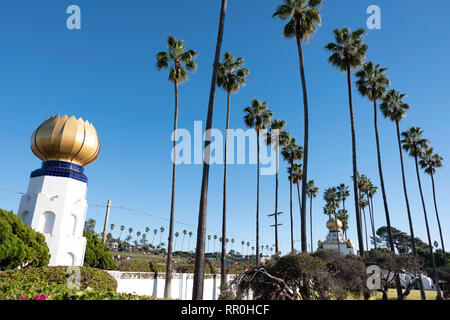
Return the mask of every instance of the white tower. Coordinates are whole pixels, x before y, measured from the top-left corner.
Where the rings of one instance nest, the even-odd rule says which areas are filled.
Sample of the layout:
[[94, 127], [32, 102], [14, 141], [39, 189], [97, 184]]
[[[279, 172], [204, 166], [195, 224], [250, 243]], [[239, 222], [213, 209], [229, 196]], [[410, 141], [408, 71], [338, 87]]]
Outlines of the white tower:
[[341, 232], [343, 225], [339, 219], [332, 218], [328, 220], [326, 226], [329, 232], [324, 242], [320, 241], [319, 240], [318, 245], [319, 249], [332, 250], [340, 251], [340, 252], [345, 255], [352, 254], [356, 256], [357, 252], [352, 241], [345, 238], [344, 234]]
[[93, 163], [98, 157], [100, 145], [96, 130], [88, 121], [71, 117], [58, 115], [49, 118], [36, 129], [31, 138], [31, 148], [34, 154], [43, 161], [41, 168], [32, 172], [27, 192], [21, 199], [19, 213], [25, 224], [44, 234], [51, 256], [49, 266], [82, 266], [84, 259], [86, 240], [83, 236], [84, 225], [87, 207], [86, 197], [87, 189], [87, 178], [84, 174], [84, 166]]

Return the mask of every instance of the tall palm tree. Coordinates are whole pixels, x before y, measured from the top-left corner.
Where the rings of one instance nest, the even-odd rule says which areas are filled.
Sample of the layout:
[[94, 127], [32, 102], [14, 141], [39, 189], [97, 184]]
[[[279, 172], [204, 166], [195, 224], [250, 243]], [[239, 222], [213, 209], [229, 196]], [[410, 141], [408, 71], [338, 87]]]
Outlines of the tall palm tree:
[[165, 230], [165, 229], [162, 225], [160, 228], [160, 242], [159, 242], [161, 245], [162, 241], [162, 237], [163, 233]]
[[175, 232], [175, 240], [174, 247], [174, 251], [176, 251], [176, 243], [177, 239], [179, 236], [180, 235], [179, 232]]
[[307, 189], [308, 195], [310, 199], [310, 234], [311, 248], [311, 252], [313, 252], [313, 239], [312, 224], [313, 226], [312, 219], [312, 205], [313, 197], [314, 199], [317, 195], [319, 191], [319, 188], [315, 186], [315, 184], [314, 180], [309, 180], [311, 181], [308, 181]]
[[241, 241], [241, 245], [242, 255], [243, 255], [244, 248], [245, 242], [246, 241]]
[[[300, 184], [303, 178], [303, 174], [302, 165], [301, 163], [294, 163], [293, 168], [293, 184], [296, 185], [298, 198], [299, 206], [300, 211], [302, 206], [301, 202], [300, 193]], [[292, 174], [289, 170], [289, 175]]]
[[[417, 252], [414, 231], [408, 195], [407, 190], [403, 156], [401, 142], [399, 123], [406, 117], [406, 113], [410, 108], [409, 104], [406, 103], [402, 100], [407, 96], [393, 89], [388, 91], [383, 101], [380, 105], [380, 108], [385, 118], [387, 118], [395, 123], [396, 127], [397, 139], [401, 168], [403, 188], [406, 206], [411, 238], [412, 249], [415, 260], [417, 260]], [[422, 281], [420, 279], [419, 284], [422, 300], [426, 300], [426, 296], [423, 287]]]
[[193, 233], [191, 231], [187, 234], [189, 235], [188, 244], [188, 252], [190, 252], [190, 244]]
[[[308, 40], [316, 31], [321, 24], [321, 15], [319, 9], [324, 0], [284, 0], [283, 4], [279, 5], [273, 15], [273, 17], [278, 16], [281, 20], [290, 20], [285, 26], [283, 32], [283, 36], [287, 38], [296, 38], [298, 54], [302, 89], [303, 93], [304, 117], [304, 141], [303, 174], [304, 178], [302, 181], [302, 203], [306, 203], [306, 190], [308, 167], [309, 137], [309, 119], [308, 100], [304, 64], [302, 42]], [[306, 227], [306, 207], [301, 207], [301, 242], [302, 252], [307, 252]]]
[[343, 205], [343, 209], [346, 210], [345, 203], [346, 200], [350, 195], [349, 187], [343, 183], [341, 183], [337, 188], [338, 194], [339, 192], [339, 197], [341, 200]]
[[182, 242], [181, 251], [183, 251], [184, 246], [184, 242], [186, 234], [187, 234], [187, 230], [185, 229], [182, 231], [183, 235]]
[[[239, 57], [235, 59], [233, 55], [225, 51], [223, 63], [219, 63], [217, 79], [217, 85], [225, 90], [227, 94], [227, 105], [226, 128], [224, 163], [223, 197], [222, 233], [222, 237], [226, 238], [226, 215], [227, 193], [227, 174], [228, 134], [230, 118], [230, 97], [232, 92], [237, 93], [241, 87], [245, 85], [245, 78], [249, 75], [249, 71], [245, 68], [243, 68], [244, 62], [243, 58]], [[221, 287], [225, 289], [226, 283], [226, 255], [225, 242], [222, 243], [221, 262]]]
[[401, 140], [403, 150], [409, 153], [410, 156], [414, 158], [415, 163], [417, 180], [422, 203], [423, 210], [428, 239], [429, 249], [435, 276], [436, 289], [437, 293], [437, 297], [439, 300], [442, 299], [439, 283], [438, 275], [436, 270], [435, 257], [434, 259], [433, 249], [426, 208], [422, 189], [420, 176], [419, 171], [419, 159], [423, 154], [423, 150], [427, 148], [429, 141], [422, 137], [423, 131], [418, 127], [411, 127], [406, 131], [402, 133], [403, 140]]
[[335, 66], [343, 72], [346, 72], [347, 76], [349, 103], [350, 116], [352, 140], [353, 183], [354, 191], [355, 213], [357, 224], [357, 229], [359, 248], [359, 253], [362, 257], [364, 254], [364, 248], [362, 232], [361, 213], [359, 206], [359, 195], [358, 188], [356, 140], [355, 126], [352, 96], [351, 71], [357, 69], [364, 61], [368, 48], [368, 46], [363, 43], [363, 37], [366, 33], [364, 29], [358, 29], [353, 32], [348, 28], [334, 30], [335, 38], [335, 43], [329, 43], [325, 48], [332, 53], [328, 60], [330, 64]]
[[364, 194], [361, 194], [360, 197], [360, 207], [363, 213], [364, 224], [365, 234], [366, 245], [367, 251], [369, 248], [368, 239], [367, 226], [366, 217], [365, 208], [368, 207], [369, 203], [365, 198]]
[[203, 164], [202, 180], [200, 198], [198, 222], [196, 254], [194, 276], [193, 291], [192, 300], [203, 300], [204, 277], [205, 257], [206, 220], [207, 216], [207, 202], [209, 175], [210, 157], [211, 156], [209, 146], [211, 142], [211, 132], [213, 117], [214, 104], [216, 89], [217, 78], [219, 62], [221, 51], [227, 5], [227, 0], [222, 0], [221, 5], [217, 40], [214, 59], [212, 76], [207, 114], [205, 144], [204, 143], [205, 154]]
[[[390, 85], [390, 82], [384, 73], [388, 70], [382, 67], [378, 64], [376, 66], [373, 62], [369, 62], [363, 65], [361, 70], [356, 73], [358, 79], [357, 83], [358, 89], [361, 95], [368, 98], [373, 104], [374, 120], [374, 124], [376, 143], [379, 175], [384, 207], [388, 233], [388, 239], [391, 251], [395, 253], [395, 249], [392, 236], [390, 217], [385, 188], [383, 175], [378, 127], [378, 115], [377, 100], [384, 99], [386, 91], [386, 87]], [[402, 295], [401, 292], [401, 288], [398, 280], [397, 291], [400, 299]]]
[[[169, 81], [173, 82], [175, 91], [175, 109], [173, 131], [176, 137], [178, 118], [178, 85], [188, 80], [189, 76], [188, 71], [195, 71], [198, 63], [193, 59], [199, 54], [193, 50], [187, 50], [183, 40], [176, 40], [173, 36], [169, 36], [167, 42], [168, 52], [163, 51], [156, 54], [156, 66], [158, 70], [168, 69], [170, 63]], [[166, 277], [164, 295], [165, 298], [170, 298], [172, 273], [172, 251], [173, 237], [174, 221], [175, 199], [176, 171], [176, 149], [177, 139], [173, 138], [173, 153], [172, 182], [171, 205], [169, 230], [168, 251], [166, 266]]]
[[378, 188], [374, 185], [370, 179], [368, 179], [367, 195], [366, 195], [369, 207], [370, 221], [371, 223], [372, 233], [374, 248], [377, 249], [376, 235], [376, 231], [374, 216], [374, 212], [373, 199], [376, 193]]
[[214, 238], [214, 241], [213, 250], [215, 256], [215, 244], [217, 239], [217, 235], [214, 235], [213, 240]]
[[348, 211], [345, 209], [339, 209], [337, 213], [338, 220], [339, 219], [342, 223], [342, 229], [345, 237], [347, 240], [347, 231], [349, 227], [349, 218]]
[[247, 127], [251, 128], [255, 128], [257, 136], [257, 192], [256, 215], [256, 252], [257, 256], [256, 261], [257, 266], [261, 265], [260, 264], [259, 249], [259, 203], [260, 175], [260, 136], [263, 130], [265, 130], [267, 126], [271, 124], [271, 119], [273, 115], [271, 111], [269, 110], [265, 101], [261, 103], [261, 101], [257, 99], [252, 99], [251, 106], [244, 108], [244, 121]]
[[235, 240], [233, 237], [231, 240], [231, 250], [233, 250], [233, 245], [235, 241]]
[[154, 240], [158, 232], [157, 228], [156, 230], [155, 228], [153, 231], [153, 236], [151, 244], [154, 245]]
[[124, 230], [125, 230], [125, 226], [123, 225], [120, 226], [119, 241], [121, 239], [121, 235]]
[[[437, 206], [435, 186], [434, 179], [434, 175], [437, 168], [442, 168], [443, 166], [442, 162], [443, 158], [438, 154], [434, 154], [433, 148], [430, 147], [425, 149], [421, 156], [420, 164], [421, 168], [425, 170], [426, 173], [430, 175], [432, 184], [433, 196], [434, 203], [436, 216], [438, 224], [440, 235], [441, 244], [444, 254], [444, 259], [446, 256], [446, 254], [444, 242], [442, 234], [442, 230], [439, 215]], [[443, 260], [446, 261], [446, 259]]]
[[211, 239], [211, 235], [209, 235], [207, 236], [208, 242], [208, 253], [209, 251], [209, 243]]
[[291, 251], [294, 252], [294, 243], [293, 220], [293, 201], [292, 197], [293, 197], [292, 193], [293, 183], [293, 175], [289, 174], [293, 171], [294, 162], [302, 159], [303, 155], [303, 148], [296, 144], [296, 139], [291, 137], [283, 146], [282, 155], [285, 160], [290, 164], [288, 170], [290, 185], [290, 210], [291, 232]]
[[274, 213], [275, 221], [275, 247], [276, 253], [279, 253], [278, 230], [278, 197], [279, 181], [278, 177], [279, 169], [279, 155], [280, 139], [284, 132], [286, 125], [286, 121], [282, 120], [276, 120], [276, 119], [271, 122], [270, 131], [267, 136], [266, 143], [269, 145], [273, 145], [276, 155], [276, 162], [275, 185], [275, 209]]

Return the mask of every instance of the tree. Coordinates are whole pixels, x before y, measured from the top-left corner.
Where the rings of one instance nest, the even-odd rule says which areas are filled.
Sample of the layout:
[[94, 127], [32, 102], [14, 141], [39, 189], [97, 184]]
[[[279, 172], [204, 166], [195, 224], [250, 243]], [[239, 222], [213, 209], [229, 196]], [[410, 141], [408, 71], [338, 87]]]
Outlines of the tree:
[[[304, 64], [302, 42], [308, 40], [316, 31], [321, 24], [321, 17], [319, 9], [324, 0], [285, 0], [283, 4], [278, 6], [272, 17], [278, 16], [281, 20], [290, 20], [285, 26], [283, 32], [283, 36], [287, 38], [296, 38], [299, 60], [301, 82], [303, 94], [304, 116], [304, 141], [303, 174], [304, 178], [302, 181], [302, 203], [306, 203], [306, 190], [308, 167], [309, 137], [309, 119], [308, 100]], [[302, 252], [307, 252], [306, 227], [306, 207], [301, 207], [301, 242]]]
[[199, 54], [193, 50], [187, 50], [183, 40], [176, 40], [173, 36], [169, 36], [167, 42], [168, 52], [159, 52], [156, 56], [156, 66], [158, 70], [168, 69], [170, 63], [169, 81], [173, 82], [175, 91], [175, 109], [173, 130], [175, 137], [173, 140], [173, 150], [172, 183], [171, 206], [169, 232], [168, 249], [168, 253], [166, 267], [166, 277], [164, 295], [165, 298], [170, 297], [172, 270], [172, 250], [174, 221], [175, 199], [176, 171], [176, 147], [177, 141], [176, 137], [178, 118], [178, 85], [188, 80], [189, 76], [188, 71], [195, 71], [198, 63], [193, 59]]
[[[298, 199], [300, 214], [301, 216], [301, 207], [302, 207], [300, 195], [300, 184], [302, 179], [303, 173], [302, 167], [301, 163], [295, 163], [292, 165], [293, 166], [288, 168], [289, 181], [291, 181], [291, 177], [292, 179], [292, 184], [296, 186], [297, 189]], [[291, 219], [291, 227], [293, 226], [293, 222]], [[302, 154], [298, 154], [297, 156], [302, 156]]]
[[[224, 165], [223, 194], [223, 204], [222, 227], [222, 237], [226, 238], [226, 215], [227, 193], [227, 170], [228, 136], [230, 117], [230, 97], [232, 92], [237, 93], [241, 87], [245, 85], [245, 78], [249, 75], [249, 71], [245, 68], [243, 68], [244, 62], [243, 58], [239, 57], [236, 60], [233, 55], [225, 51], [223, 63], [219, 63], [217, 79], [217, 85], [225, 90], [227, 95], [226, 133], [225, 142]], [[225, 288], [226, 284], [226, 254], [225, 243], [222, 243], [221, 262], [221, 288]]]
[[189, 235], [188, 248], [188, 252], [190, 252], [190, 244], [191, 238], [193, 234], [191, 231], [187, 234]]
[[257, 189], [256, 212], [256, 250], [257, 256], [256, 263], [259, 267], [260, 262], [259, 251], [259, 201], [260, 193], [259, 195], [260, 185], [260, 138], [261, 134], [266, 128], [266, 126], [271, 124], [272, 112], [268, 109], [266, 101], [262, 102], [257, 99], [252, 99], [251, 106], [244, 108], [244, 121], [247, 127], [251, 128], [255, 128], [257, 136]]
[[153, 246], [154, 244], [154, 240], [158, 232], [158, 229], [154, 229], [153, 232], [153, 236], [151, 244], [152, 243]]
[[120, 228], [119, 240], [120, 242], [122, 232], [125, 230], [125, 226], [123, 225], [121, 225]]
[[204, 148], [206, 152], [203, 163], [202, 182], [201, 186], [199, 212], [198, 223], [196, 252], [194, 278], [192, 300], [203, 300], [204, 273], [205, 259], [206, 215], [207, 217], [207, 202], [210, 158], [210, 151], [209, 146], [211, 142], [211, 132], [213, 116], [214, 103], [216, 88], [218, 69], [224, 29], [225, 19], [227, 4], [227, 0], [222, 0], [220, 17], [219, 22], [218, 34], [214, 60], [208, 108], [207, 114], [205, 143]]
[[175, 232], [175, 238], [174, 251], [176, 251], [176, 241], [179, 236], [179, 233], [177, 232]]
[[274, 213], [275, 221], [275, 247], [276, 253], [279, 253], [278, 230], [278, 200], [279, 178], [278, 180], [279, 174], [279, 156], [280, 138], [283, 134], [286, 126], [286, 121], [282, 120], [278, 120], [274, 119], [271, 124], [270, 131], [267, 136], [266, 143], [269, 145], [273, 145], [276, 155], [276, 162], [275, 185], [275, 209]]
[[211, 239], [211, 235], [209, 235], [207, 236], [208, 242], [208, 253], [209, 251], [209, 242]]
[[357, 69], [364, 61], [368, 48], [368, 46], [363, 43], [363, 37], [366, 33], [364, 29], [358, 29], [353, 32], [348, 28], [346, 27], [340, 30], [338, 29], [334, 29], [335, 39], [335, 43], [329, 43], [325, 48], [332, 53], [328, 60], [330, 64], [335, 66], [343, 72], [346, 72], [347, 76], [349, 103], [352, 140], [352, 152], [353, 174], [354, 197], [355, 207], [355, 213], [357, 224], [357, 229], [359, 248], [359, 253], [362, 257], [364, 254], [364, 248], [362, 232], [361, 213], [359, 206], [359, 195], [358, 188], [356, 140], [355, 126], [353, 106], [352, 95], [351, 70]]
[[47, 266], [50, 260], [49, 250], [43, 234], [35, 231], [30, 227], [24, 224], [21, 218], [13, 213], [12, 211], [7, 211], [0, 209], [0, 271], [8, 269], [15, 269], [19, 267], [23, 268], [30, 267], [36, 267]]
[[163, 226], [161, 226], [160, 229], [160, 242], [159, 242], [162, 247], [162, 235], [165, 230]]
[[94, 231], [96, 223], [96, 221], [95, 220], [91, 218], [92, 219], [90, 219], [85, 223], [84, 230], [87, 231]]
[[116, 265], [115, 261], [112, 257], [106, 244], [102, 243], [98, 235], [94, 232], [88, 231], [84, 231], [83, 235], [86, 239], [86, 245], [84, 261], [84, 266], [106, 270], [114, 270]]
[[365, 209], [369, 203], [365, 198], [363, 194], [361, 194], [360, 197], [360, 207], [363, 213], [364, 225], [365, 232], [366, 246], [367, 250], [369, 249], [368, 238], [367, 227]]
[[187, 233], [187, 231], [185, 228], [183, 231], [183, 236], [181, 250], [182, 252], [183, 250], [185, 237]]
[[345, 236], [347, 236], [346, 232], [348, 228], [348, 223], [347, 219], [348, 219], [347, 211], [345, 206], [345, 202], [346, 200], [350, 195], [349, 187], [343, 183], [341, 183], [337, 188], [338, 194], [343, 206], [343, 209], [338, 211], [338, 215], [339, 221], [340, 219], [343, 224], [343, 229]]
[[[409, 104], [406, 103], [402, 100], [407, 96], [393, 89], [388, 91], [382, 103], [380, 104], [380, 108], [385, 118], [387, 118], [395, 123], [396, 127], [397, 140], [400, 159], [402, 178], [404, 196], [410, 230], [412, 248], [415, 259], [417, 259], [417, 251], [415, 241], [414, 229], [408, 196], [406, 184], [403, 155], [402, 151], [400, 134], [399, 123], [406, 117], [406, 113], [410, 108]], [[424, 293], [422, 282], [419, 280], [422, 301], [426, 299], [425, 292]]]
[[283, 144], [282, 155], [285, 161], [287, 161], [289, 165], [288, 170], [288, 174], [289, 174], [288, 178], [290, 183], [290, 210], [291, 244], [291, 251], [294, 251], [294, 243], [293, 220], [293, 196], [292, 192], [293, 184], [293, 180], [294, 176], [289, 173], [293, 172], [294, 162], [302, 159], [303, 155], [303, 148], [296, 144], [296, 139], [288, 135], [288, 137], [283, 139]]
[[437, 168], [442, 168], [443, 166], [442, 162], [443, 158], [438, 154], [434, 154], [433, 148], [430, 147], [425, 149], [421, 155], [421, 159], [419, 162], [422, 169], [424, 169], [425, 173], [429, 174], [431, 178], [435, 211], [440, 235], [441, 245], [444, 253], [446, 253], [445, 248], [440, 220], [437, 206], [435, 186], [434, 179], [434, 175]]
[[[391, 234], [390, 228], [391, 228], [390, 216], [385, 189], [381, 158], [380, 143], [379, 139], [377, 115], [378, 115], [377, 101], [383, 99], [385, 96], [386, 89], [390, 84], [390, 82], [384, 73], [388, 70], [386, 68], [382, 68], [379, 64], [375, 65], [371, 62], [367, 62], [356, 74], [358, 78], [357, 85], [359, 91], [361, 95], [368, 98], [373, 103], [374, 123], [377, 153], [378, 167], [382, 194], [388, 233]], [[398, 297], [400, 300], [402, 296], [400, 282], [397, 280], [397, 289]], [[392, 241], [390, 241], [390, 247], [391, 251], [396, 252]]]
[[313, 226], [312, 219], [312, 201], [317, 195], [319, 191], [319, 188], [315, 186], [315, 184], [314, 180], [310, 180], [308, 183], [307, 190], [308, 195], [310, 199], [310, 234], [311, 248], [311, 252], [313, 252], [313, 241], [312, 224]]
[[[408, 131], [403, 132], [402, 135], [403, 139], [401, 141], [403, 149], [407, 152], [409, 152], [409, 155], [414, 158], [415, 163], [417, 180], [422, 203], [423, 210], [428, 240], [430, 255], [432, 260], [433, 268], [433, 272], [435, 276], [435, 283], [438, 284], [439, 282], [433, 252], [432, 242], [431, 238], [426, 209], [421, 183], [419, 171], [419, 166], [418, 159], [422, 156], [424, 151], [428, 146], [428, 140], [422, 137], [423, 131], [418, 127], [410, 127]], [[436, 285], [437, 297], [438, 299], [442, 299], [442, 297], [439, 285]]]

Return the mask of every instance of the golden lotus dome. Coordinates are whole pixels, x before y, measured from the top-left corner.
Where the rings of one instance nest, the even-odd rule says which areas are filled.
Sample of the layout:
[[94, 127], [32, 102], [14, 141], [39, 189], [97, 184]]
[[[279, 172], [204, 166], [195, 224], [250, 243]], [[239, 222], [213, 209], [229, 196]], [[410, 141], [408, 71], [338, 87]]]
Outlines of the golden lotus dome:
[[[336, 230], [336, 220], [333, 216], [331, 219], [327, 221], [326, 226], [329, 230]], [[338, 219], [337, 220], [337, 226], [338, 230], [341, 230], [343, 226], [342, 222]]]
[[347, 241], [347, 245], [350, 247], [353, 247], [354, 245], [353, 240], [352, 242], [349, 238]]
[[86, 121], [81, 118], [77, 119], [73, 116], [69, 118], [67, 115], [61, 116], [57, 115], [49, 118], [40, 125], [33, 133], [31, 139], [31, 149], [36, 156], [43, 161], [48, 161], [52, 160], [69, 162], [77, 164], [81, 166], [86, 166], [96, 161], [100, 150], [100, 142], [96, 130], [92, 124]]

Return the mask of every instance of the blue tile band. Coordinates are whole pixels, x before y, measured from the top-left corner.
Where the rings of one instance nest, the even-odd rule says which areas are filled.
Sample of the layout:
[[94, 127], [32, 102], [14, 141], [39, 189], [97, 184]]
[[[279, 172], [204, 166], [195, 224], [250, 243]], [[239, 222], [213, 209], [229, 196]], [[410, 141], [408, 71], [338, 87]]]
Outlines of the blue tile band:
[[82, 173], [85, 171], [83, 167], [73, 163], [62, 161], [43, 161], [41, 168], [36, 170], [31, 173], [30, 178], [33, 178], [43, 176], [51, 176], [72, 178], [72, 179], [87, 183], [87, 177]]

